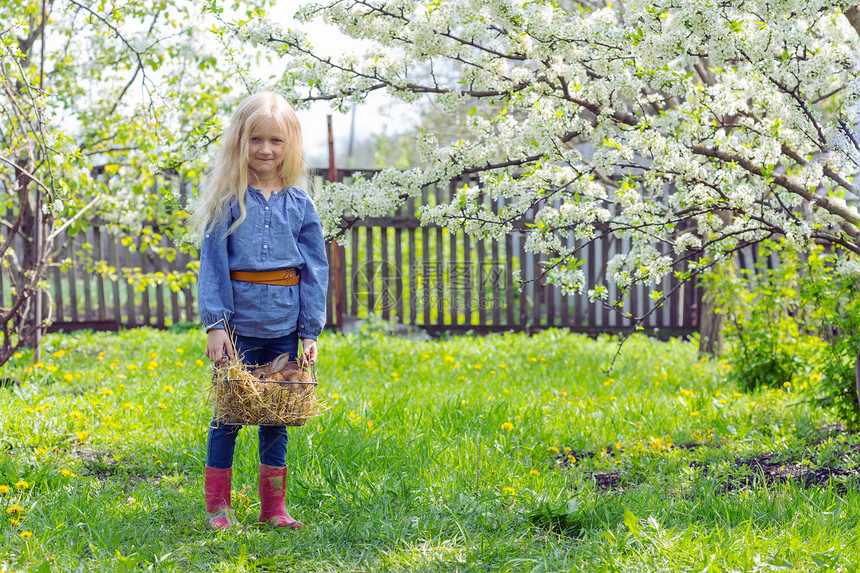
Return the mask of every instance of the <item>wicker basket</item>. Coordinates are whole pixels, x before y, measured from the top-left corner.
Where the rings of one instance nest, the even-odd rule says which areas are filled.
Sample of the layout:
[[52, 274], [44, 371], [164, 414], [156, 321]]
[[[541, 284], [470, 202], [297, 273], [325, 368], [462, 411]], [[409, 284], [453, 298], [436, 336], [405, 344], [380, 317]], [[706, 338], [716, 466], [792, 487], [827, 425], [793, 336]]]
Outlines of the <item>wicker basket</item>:
[[297, 368], [295, 363], [287, 370], [272, 371], [270, 364], [250, 371], [236, 359], [226, 364], [215, 367], [210, 389], [210, 395], [215, 408], [216, 419], [219, 423], [266, 426], [302, 426], [308, 420], [324, 413], [329, 408], [317, 400], [316, 393], [317, 383], [315, 369]]

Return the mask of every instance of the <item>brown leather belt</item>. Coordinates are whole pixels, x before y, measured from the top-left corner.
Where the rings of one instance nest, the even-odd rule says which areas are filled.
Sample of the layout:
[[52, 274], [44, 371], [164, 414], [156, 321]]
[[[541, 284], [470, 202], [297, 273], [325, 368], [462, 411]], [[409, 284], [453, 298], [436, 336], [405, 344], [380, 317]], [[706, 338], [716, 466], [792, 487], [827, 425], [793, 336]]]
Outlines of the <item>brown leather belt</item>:
[[296, 268], [286, 268], [288, 269], [273, 271], [261, 271], [257, 272], [247, 271], [230, 271], [230, 278], [235, 280], [260, 284], [284, 286], [290, 286], [298, 284], [300, 277]]

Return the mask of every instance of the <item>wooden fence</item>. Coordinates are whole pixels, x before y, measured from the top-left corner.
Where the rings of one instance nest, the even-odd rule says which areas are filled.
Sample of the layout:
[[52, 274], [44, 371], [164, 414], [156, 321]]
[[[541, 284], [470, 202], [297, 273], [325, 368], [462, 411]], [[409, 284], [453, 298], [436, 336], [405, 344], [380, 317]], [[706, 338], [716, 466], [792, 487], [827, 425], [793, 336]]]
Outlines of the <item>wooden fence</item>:
[[[348, 317], [364, 317], [374, 314], [385, 320], [419, 326], [432, 333], [447, 332], [533, 331], [551, 327], [564, 327], [575, 331], [593, 333], [630, 330], [634, 322], [622, 314], [642, 315], [648, 310], [652, 290], [667, 292], [677, 289], [664, 305], [649, 316], [643, 326], [658, 335], [669, 336], [688, 334], [697, 330], [700, 293], [694, 283], [681, 284], [674, 278], [666, 278], [661, 285], [634, 287], [623, 313], [605, 308], [602, 303], [589, 301], [587, 294], [565, 294], [541, 278], [546, 257], [525, 251], [525, 232], [516, 230], [501, 242], [472, 239], [462, 231], [452, 232], [437, 226], [420, 227], [416, 211], [419, 205], [434, 205], [448, 201], [464, 181], [455, 181], [448, 186], [424, 188], [420, 201], [410, 199], [396, 212], [388, 216], [361, 221], [346, 232], [349, 248], [339, 247], [340, 268], [331, 273], [328, 307], [330, 318], [334, 315], [337, 292], [343, 293], [340, 301]], [[628, 248], [629, 240], [612, 238], [596, 241], [586, 247], [584, 270], [587, 283], [602, 279], [606, 260]], [[488, 206], [497, 210], [504, 206], [504, 199], [488, 201]], [[518, 226], [523, 230], [534, 214], [528, 213]], [[340, 171], [340, 177], [348, 181], [353, 173]], [[616, 297], [616, 288], [609, 288], [609, 301]], [[516, 276], [526, 281], [520, 289]], [[575, 245], [572, 235], [568, 244]]]
[[[328, 306], [329, 326], [334, 326], [338, 303], [347, 320], [378, 316], [385, 320], [420, 327], [432, 333], [449, 332], [533, 331], [554, 326], [589, 333], [624, 331], [632, 327], [630, 318], [590, 301], [586, 294], [565, 294], [540, 278], [544, 265], [542, 256], [525, 251], [525, 233], [516, 230], [501, 241], [479, 240], [435, 226], [421, 227], [415, 209], [447, 201], [461, 181], [448, 186], [425, 188], [419, 202], [411, 198], [402, 208], [386, 217], [364, 220], [346, 232], [349, 248], [337, 246], [337, 258], [328, 246], [331, 267]], [[84, 260], [100, 261], [112, 268], [134, 267], [145, 273], [167, 273], [184, 271], [193, 260], [183, 253], [170, 262], [124, 244], [103, 227], [95, 226], [71, 238], [62, 257], [70, 264], [52, 269], [47, 277], [54, 320], [51, 330], [84, 328], [113, 329], [148, 325], [159, 328], [199, 321], [195, 304], [196, 284], [174, 291], [164, 283], [143, 288], [87, 269]], [[644, 327], [662, 336], [685, 335], [697, 329], [700, 295], [694, 283], [680, 284], [668, 277], [652, 289], [667, 292], [679, 287], [663, 306], [648, 317]], [[598, 240], [587, 247], [583, 269], [588, 283], [601, 279], [607, 259], [629, 247], [626, 239]], [[625, 313], [642, 314], [649, 308], [651, 288], [636, 286], [625, 307]], [[0, 304], [9, 303], [8, 269], [0, 269]], [[354, 173], [342, 169], [338, 178], [348, 181]], [[501, 198], [490, 205], [497, 210], [505, 205]], [[609, 287], [609, 301], [616, 297], [615, 287]], [[315, 185], [321, 185], [322, 176], [314, 175]], [[526, 281], [520, 290], [516, 276]]]

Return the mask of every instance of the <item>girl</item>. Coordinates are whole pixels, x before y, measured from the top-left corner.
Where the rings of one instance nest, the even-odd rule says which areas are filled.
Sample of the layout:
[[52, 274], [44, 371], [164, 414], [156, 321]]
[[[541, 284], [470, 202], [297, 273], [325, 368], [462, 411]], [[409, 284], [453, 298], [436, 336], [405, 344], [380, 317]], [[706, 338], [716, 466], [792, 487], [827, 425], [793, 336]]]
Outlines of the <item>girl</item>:
[[[295, 112], [282, 96], [265, 91], [248, 97], [239, 104], [225, 133], [194, 217], [202, 240], [198, 285], [198, 301], [201, 318], [207, 332], [206, 356], [214, 362], [223, 362], [237, 353], [246, 365], [261, 365], [286, 352], [295, 360], [301, 344], [302, 362], [313, 363], [317, 357], [316, 340], [324, 327], [328, 266], [319, 216], [308, 193], [294, 186], [300, 179], [303, 162], [301, 128]], [[230, 501], [233, 454], [239, 425], [220, 424], [214, 419], [209, 427], [205, 476], [206, 524], [213, 528], [227, 529], [237, 524]], [[298, 530], [304, 525], [290, 516], [285, 508], [287, 428], [263, 426], [259, 427], [259, 492], [261, 504], [260, 522]]]

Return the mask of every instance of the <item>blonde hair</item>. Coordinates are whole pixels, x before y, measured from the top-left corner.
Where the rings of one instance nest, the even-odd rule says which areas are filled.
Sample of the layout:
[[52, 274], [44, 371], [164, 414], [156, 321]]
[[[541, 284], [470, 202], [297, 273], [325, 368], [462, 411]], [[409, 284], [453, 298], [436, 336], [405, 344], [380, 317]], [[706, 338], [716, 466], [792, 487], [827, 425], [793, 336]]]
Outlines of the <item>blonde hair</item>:
[[235, 109], [229, 125], [222, 134], [220, 147], [211, 167], [208, 177], [193, 216], [193, 222], [200, 238], [210, 229], [226, 221], [231, 201], [235, 198], [240, 208], [240, 216], [226, 232], [229, 236], [246, 218], [245, 196], [249, 181], [248, 159], [250, 133], [261, 120], [272, 120], [283, 133], [286, 150], [280, 173], [283, 184], [289, 187], [298, 184], [302, 176], [303, 160], [301, 127], [295, 111], [282, 95], [271, 92], [260, 92], [245, 98]]

